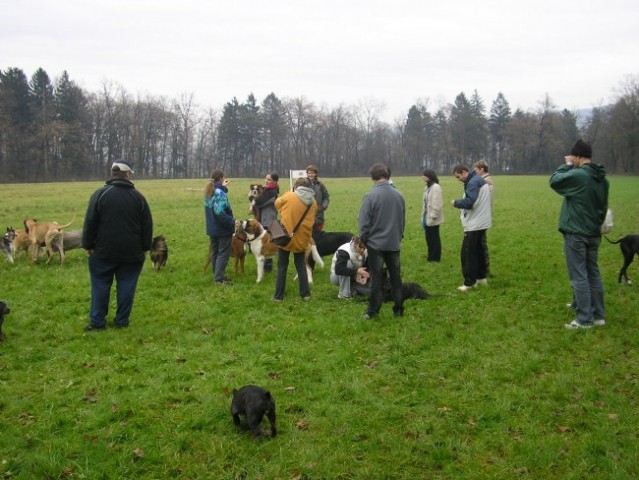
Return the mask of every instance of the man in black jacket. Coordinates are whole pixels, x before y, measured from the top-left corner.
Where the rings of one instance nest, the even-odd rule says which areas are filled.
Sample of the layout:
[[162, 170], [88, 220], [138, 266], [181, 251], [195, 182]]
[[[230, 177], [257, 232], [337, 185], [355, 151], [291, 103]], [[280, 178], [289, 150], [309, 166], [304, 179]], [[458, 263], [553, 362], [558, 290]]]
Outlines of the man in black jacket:
[[115, 327], [122, 328], [128, 326], [137, 284], [146, 256], [146, 252], [150, 250], [152, 242], [153, 221], [148, 203], [141, 193], [137, 191], [130, 180], [133, 172], [129, 163], [123, 160], [118, 160], [112, 164], [112, 178], [91, 196], [84, 223], [82, 243], [82, 247], [87, 250], [91, 285], [91, 300], [90, 321], [85, 331], [105, 330], [111, 287], [115, 277], [116, 284], [117, 309], [114, 319]]

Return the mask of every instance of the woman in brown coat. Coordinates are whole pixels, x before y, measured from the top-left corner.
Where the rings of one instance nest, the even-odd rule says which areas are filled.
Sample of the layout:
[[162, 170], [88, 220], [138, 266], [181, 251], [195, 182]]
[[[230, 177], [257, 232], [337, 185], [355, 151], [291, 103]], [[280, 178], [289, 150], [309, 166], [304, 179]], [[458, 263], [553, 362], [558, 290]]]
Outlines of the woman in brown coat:
[[305, 253], [311, 239], [311, 233], [317, 209], [317, 204], [314, 198], [314, 192], [307, 178], [298, 178], [295, 183], [293, 191], [285, 193], [275, 201], [275, 208], [281, 213], [281, 222], [288, 232], [292, 232], [310, 204], [310, 207], [300, 226], [287, 246], [279, 247], [278, 256], [278, 264], [275, 295], [272, 300], [279, 302], [283, 301], [286, 285], [286, 278], [290, 255], [292, 251], [298, 276], [300, 296], [305, 300], [310, 300], [310, 292], [305, 260]]

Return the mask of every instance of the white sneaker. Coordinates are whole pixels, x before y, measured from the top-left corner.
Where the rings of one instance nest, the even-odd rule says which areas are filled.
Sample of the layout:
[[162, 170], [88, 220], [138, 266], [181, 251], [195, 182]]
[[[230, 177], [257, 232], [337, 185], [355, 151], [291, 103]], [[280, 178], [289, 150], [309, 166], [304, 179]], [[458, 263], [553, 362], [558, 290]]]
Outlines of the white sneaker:
[[352, 297], [351, 296], [347, 296], [340, 294], [337, 295], [338, 299], [351, 300]]
[[476, 285], [487, 286], [488, 286], [488, 283], [487, 278], [481, 278], [483, 279], [479, 279], [476, 281]]
[[568, 329], [586, 329], [594, 327], [592, 326], [594, 325], [584, 324], [577, 322], [577, 320], [573, 320], [570, 324], [565, 324], [565, 328]]
[[460, 285], [462, 286], [457, 287], [457, 290], [461, 292], [465, 292], [474, 288], [474, 284], [473, 286]]
[[606, 324], [606, 323], [605, 319], [598, 319], [594, 320], [594, 325], [597, 326], [605, 326]]

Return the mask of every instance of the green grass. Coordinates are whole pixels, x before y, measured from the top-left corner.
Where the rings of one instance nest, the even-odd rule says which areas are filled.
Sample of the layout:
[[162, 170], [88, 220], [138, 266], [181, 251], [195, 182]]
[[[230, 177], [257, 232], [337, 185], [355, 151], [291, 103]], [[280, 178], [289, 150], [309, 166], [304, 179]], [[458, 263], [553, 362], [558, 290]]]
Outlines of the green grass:
[[[462, 234], [457, 211], [448, 205], [442, 230], [443, 262], [435, 265], [424, 262], [425, 244], [419, 220], [423, 184], [418, 177], [393, 179], [407, 199], [408, 223], [402, 254], [403, 278], [418, 282], [436, 296], [428, 301], [408, 301], [404, 318], [396, 320], [386, 304], [378, 321], [360, 321], [366, 303], [337, 301], [337, 288], [328, 282], [328, 268], [316, 272], [310, 304], [299, 299], [291, 264], [285, 302], [273, 305], [274, 273], [257, 286], [254, 257], [247, 255], [245, 275], [236, 276], [232, 287], [213, 286], [211, 271], [201, 272], [207, 250], [201, 191], [207, 180], [136, 181], [152, 207], [156, 233], [166, 235], [170, 251], [168, 266], [157, 275], [148, 261], [142, 274], [129, 329], [84, 334], [89, 304], [89, 280], [84, 251], [70, 251], [65, 266], [34, 264], [23, 255], [12, 265], [0, 258], [0, 297], [13, 308], [3, 327], [7, 340], [0, 345], [0, 478], [273, 479], [459, 479], [627, 479], [639, 477], [637, 312], [639, 308], [637, 286], [617, 285], [616, 278], [622, 261], [618, 246], [603, 243], [599, 256], [606, 292], [607, 326], [586, 331], [566, 331], [563, 326], [573, 318], [564, 305], [571, 297], [557, 224], [561, 198], [548, 188], [547, 177], [496, 177], [495, 226], [488, 232], [493, 277], [489, 287], [461, 294], [454, 290], [462, 281], [458, 256]], [[17, 226], [28, 216], [81, 226], [88, 198], [100, 183], [1, 185], [0, 227]], [[231, 389], [250, 383], [268, 388], [276, 398], [279, 435], [274, 439], [253, 439], [248, 432], [236, 430], [228, 410]], [[325, 229], [356, 231], [357, 211], [370, 179], [324, 179], [332, 197]], [[637, 232], [636, 177], [611, 177], [611, 203], [615, 216], [614, 238]], [[247, 218], [246, 190], [252, 179], [232, 179], [231, 198], [237, 218]], [[461, 195], [461, 184], [449, 176], [442, 180], [446, 205]], [[628, 273], [639, 283], [639, 271], [633, 263]]]

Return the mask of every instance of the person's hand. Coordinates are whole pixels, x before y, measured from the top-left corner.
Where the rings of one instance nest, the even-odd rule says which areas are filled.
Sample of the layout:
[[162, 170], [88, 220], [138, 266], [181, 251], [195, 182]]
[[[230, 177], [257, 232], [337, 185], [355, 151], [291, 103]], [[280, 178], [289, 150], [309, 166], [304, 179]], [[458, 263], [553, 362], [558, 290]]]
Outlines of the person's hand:
[[451, 206], [453, 206], [454, 208], [455, 204], [455, 200], [451, 200]]
[[228, 179], [224, 179], [222, 183], [222, 185], [226, 187], [230, 182], [230, 180]]
[[566, 156], [564, 158], [566, 165], [573, 166], [574, 164], [574, 156], [570, 155]]

